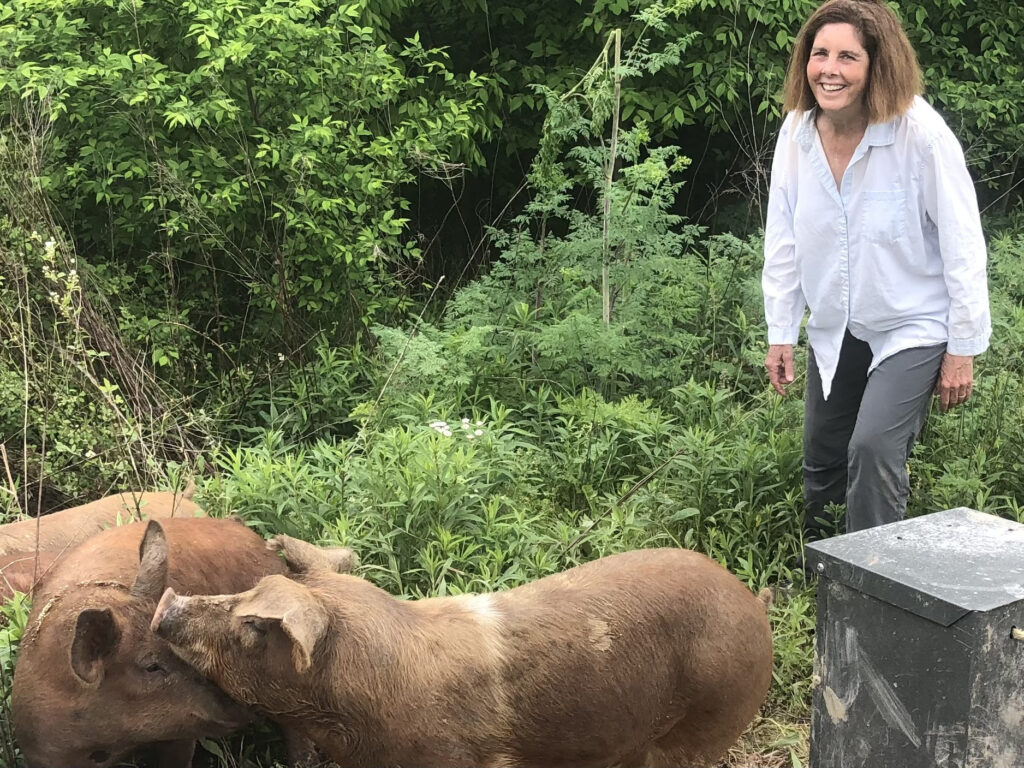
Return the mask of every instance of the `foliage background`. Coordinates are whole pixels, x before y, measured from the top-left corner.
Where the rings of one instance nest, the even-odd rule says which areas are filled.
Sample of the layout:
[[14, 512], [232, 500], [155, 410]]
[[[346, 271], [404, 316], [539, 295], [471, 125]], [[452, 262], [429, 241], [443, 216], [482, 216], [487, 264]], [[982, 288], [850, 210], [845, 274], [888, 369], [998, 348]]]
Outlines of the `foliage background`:
[[[201, 503], [214, 514], [239, 513], [258, 529], [353, 545], [363, 557], [365, 575], [398, 595], [417, 596], [505, 588], [610, 552], [634, 547], [687, 546], [709, 553], [754, 587], [781, 586], [773, 613], [777, 663], [772, 694], [750, 749], [772, 764], [801, 765], [806, 749], [814, 593], [792, 570], [800, 547], [800, 394], [781, 401], [766, 386], [759, 279], [761, 210], [788, 47], [814, 0], [603, 0], [584, 2], [191, 0], [173, 5], [111, 0], [7, 0], [0, 5], [0, 408], [3, 515], [44, 512], [126, 487], [167, 487], [194, 475]], [[964, 504], [1023, 522], [1024, 229], [1020, 217], [1024, 8], [1001, 0], [908, 0], [898, 6], [925, 69], [929, 95], [964, 143], [985, 211], [995, 332], [991, 351], [978, 360], [976, 395], [967, 407], [932, 417], [911, 459], [911, 515]], [[261, 763], [273, 756], [263, 738], [207, 748], [226, 761], [234, 749]], [[8, 675], [24, 604], [7, 606], [14, 634], [0, 644], [0, 671]], [[4, 765], [19, 759], [9, 738]]]

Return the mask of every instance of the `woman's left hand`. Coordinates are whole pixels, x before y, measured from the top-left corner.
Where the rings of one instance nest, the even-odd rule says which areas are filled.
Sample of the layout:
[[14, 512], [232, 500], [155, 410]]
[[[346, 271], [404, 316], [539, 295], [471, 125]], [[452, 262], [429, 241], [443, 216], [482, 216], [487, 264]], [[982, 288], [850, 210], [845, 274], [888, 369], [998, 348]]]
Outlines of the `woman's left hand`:
[[936, 393], [940, 399], [940, 408], [943, 413], [951, 408], [964, 403], [970, 398], [973, 390], [973, 356], [962, 356], [945, 353], [942, 360], [938, 380], [936, 386]]

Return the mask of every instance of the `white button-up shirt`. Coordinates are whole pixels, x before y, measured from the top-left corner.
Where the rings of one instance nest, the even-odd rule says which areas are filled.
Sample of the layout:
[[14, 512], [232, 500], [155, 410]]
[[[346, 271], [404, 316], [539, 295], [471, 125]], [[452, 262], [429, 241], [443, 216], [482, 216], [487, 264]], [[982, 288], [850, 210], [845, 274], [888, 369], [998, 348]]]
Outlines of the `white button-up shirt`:
[[795, 344], [805, 308], [811, 309], [806, 330], [820, 373], [825, 398], [829, 395], [845, 330], [871, 345], [871, 371], [885, 358], [908, 348], [946, 343], [949, 354], [974, 356], [987, 348], [991, 330], [986, 273], [986, 249], [975, 192], [959, 143], [937, 112], [918, 96], [907, 113], [890, 122], [869, 125], [837, 188], [815, 126], [814, 111], [789, 114], [782, 126], [773, 161], [765, 238], [765, 263], [762, 277], [769, 344]]

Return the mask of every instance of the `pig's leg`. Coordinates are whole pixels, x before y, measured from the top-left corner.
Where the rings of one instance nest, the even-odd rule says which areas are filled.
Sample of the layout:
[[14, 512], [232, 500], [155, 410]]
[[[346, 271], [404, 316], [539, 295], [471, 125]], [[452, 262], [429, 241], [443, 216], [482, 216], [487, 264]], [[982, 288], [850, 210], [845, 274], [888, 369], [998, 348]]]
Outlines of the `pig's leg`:
[[196, 741], [192, 740], [177, 740], [158, 743], [155, 749], [156, 768], [190, 768], [194, 754]]
[[636, 764], [645, 768], [677, 768], [682, 765], [688, 768], [712, 768], [721, 765], [721, 761], [728, 749], [735, 741], [731, 734], [724, 738], [712, 727], [708, 729], [712, 732], [708, 737], [702, 736], [702, 727], [695, 727], [692, 718], [683, 718], [663, 737], [653, 744], [642, 761]]
[[296, 573], [305, 573], [311, 571], [323, 570], [339, 573], [351, 573], [358, 564], [358, 556], [348, 547], [320, 548], [309, 543], [280, 533], [267, 541], [267, 548], [282, 554], [290, 570]]
[[312, 741], [295, 731], [284, 729], [284, 735], [288, 765], [292, 768], [311, 768], [322, 765], [325, 761]]

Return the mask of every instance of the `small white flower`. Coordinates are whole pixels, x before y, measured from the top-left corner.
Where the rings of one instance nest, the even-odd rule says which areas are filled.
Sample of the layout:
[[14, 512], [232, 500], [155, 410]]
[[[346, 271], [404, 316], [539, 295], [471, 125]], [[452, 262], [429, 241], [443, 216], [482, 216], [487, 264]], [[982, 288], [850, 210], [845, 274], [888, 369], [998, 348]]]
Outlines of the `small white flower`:
[[483, 433], [484, 432], [480, 429], [476, 429], [473, 434], [476, 436], [481, 436]]
[[450, 429], [446, 427], [441, 432], [444, 436], [449, 437], [451, 437], [452, 433]]
[[469, 440], [473, 440], [474, 438], [475, 437], [473, 433], [471, 433], [467, 435], [467, 439]]
[[461, 425], [461, 429], [466, 430], [470, 429], [470, 425], [464, 421]]
[[470, 420], [469, 419], [464, 417], [462, 420], [462, 424], [464, 425], [468, 425]]
[[48, 250], [52, 250], [55, 248], [56, 244], [53, 239], [49, 239], [44, 243], [44, 247]]
[[479, 427], [483, 425], [483, 422], [479, 420], [475, 422], [475, 426]]

